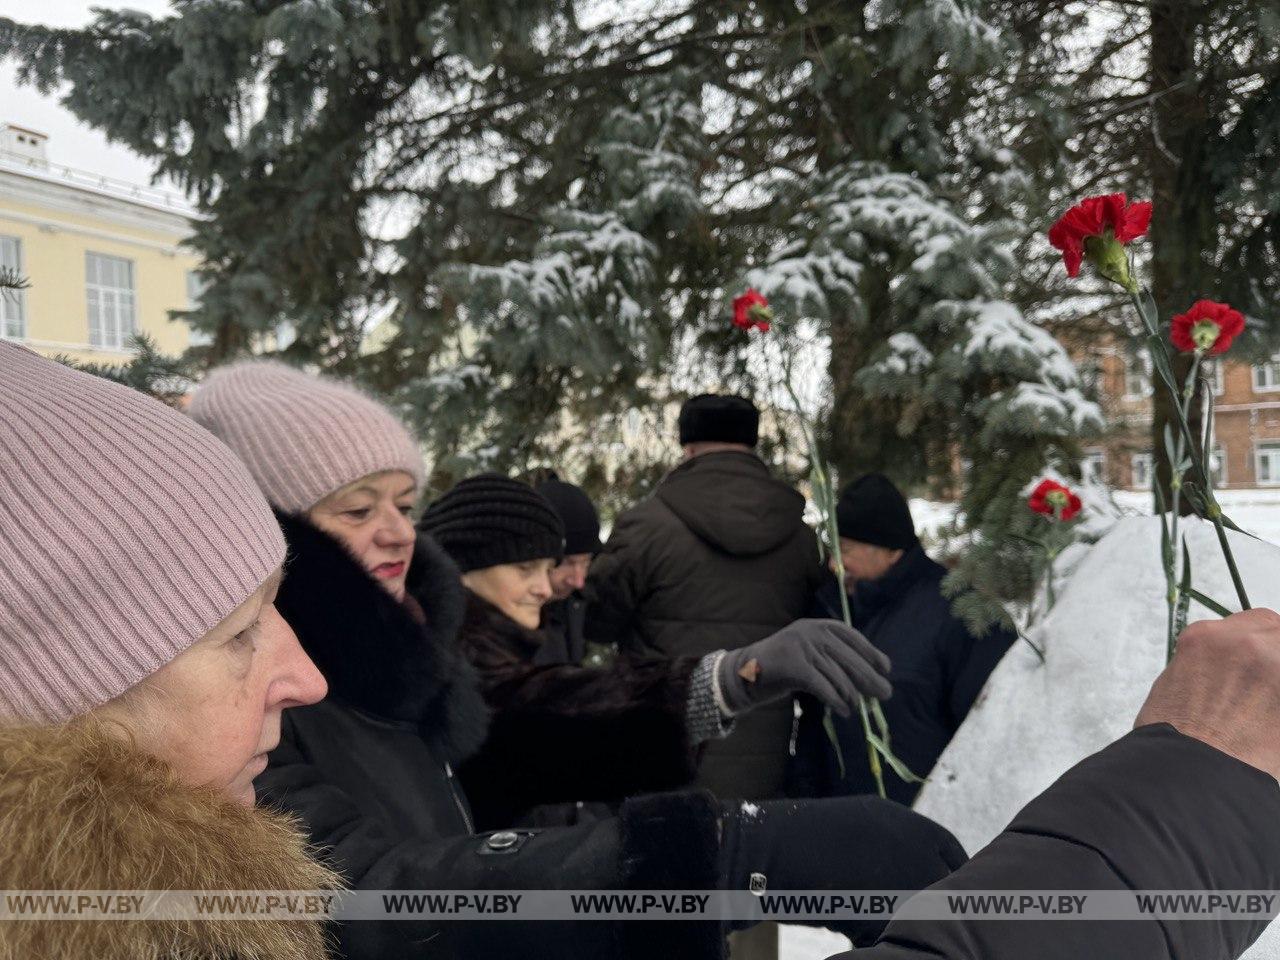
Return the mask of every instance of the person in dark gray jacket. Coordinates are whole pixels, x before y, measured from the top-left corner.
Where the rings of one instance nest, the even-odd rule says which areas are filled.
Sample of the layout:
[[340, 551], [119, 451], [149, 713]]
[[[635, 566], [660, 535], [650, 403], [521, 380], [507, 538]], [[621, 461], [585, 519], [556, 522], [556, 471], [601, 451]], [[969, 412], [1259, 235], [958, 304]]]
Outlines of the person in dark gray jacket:
[[[757, 641], [808, 613], [816, 590], [826, 578], [814, 532], [803, 521], [804, 498], [774, 476], [755, 452], [760, 414], [751, 402], [741, 397], [704, 395], [689, 400], [680, 412], [679, 437], [686, 460], [665, 477], [650, 497], [621, 515], [588, 577], [588, 638], [616, 643], [634, 656], [669, 658], [701, 656], [718, 649], [736, 649]], [[708, 746], [700, 763], [698, 784], [724, 797], [768, 798], [782, 796], [793, 723], [793, 702], [786, 698], [741, 720], [732, 736]]]

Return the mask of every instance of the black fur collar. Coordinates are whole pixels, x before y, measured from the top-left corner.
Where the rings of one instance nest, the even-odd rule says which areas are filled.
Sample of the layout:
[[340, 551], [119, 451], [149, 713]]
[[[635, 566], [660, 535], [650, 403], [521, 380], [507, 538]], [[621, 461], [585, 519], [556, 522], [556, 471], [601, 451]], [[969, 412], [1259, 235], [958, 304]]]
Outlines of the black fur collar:
[[471, 665], [459, 654], [455, 642], [466, 606], [458, 569], [439, 546], [425, 534], [418, 537], [409, 571], [407, 589], [423, 606], [425, 625], [385, 591], [338, 541], [300, 517], [276, 513], [290, 548], [286, 574], [275, 605], [297, 633], [301, 644], [329, 683], [328, 698], [384, 719], [415, 724], [451, 763], [475, 753], [487, 734], [488, 714]]
[[458, 645], [466, 654], [471, 663], [480, 667], [483, 682], [489, 669], [515, 663], [527, 669], [545, 639], [539, 632], [527, 629], [514, 621], [495, 606], [468, 588], [464, 588], [465, 598], [465, 612], [458, 638]]

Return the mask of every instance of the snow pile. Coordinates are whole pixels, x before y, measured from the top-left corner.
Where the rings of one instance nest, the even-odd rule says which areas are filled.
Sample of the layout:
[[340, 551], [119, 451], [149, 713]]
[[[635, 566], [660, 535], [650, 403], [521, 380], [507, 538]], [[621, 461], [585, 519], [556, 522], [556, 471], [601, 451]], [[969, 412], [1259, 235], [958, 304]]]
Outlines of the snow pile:
[[[1123, 519], [1085, 555], [1061, 589], [1056, 606], [1031, 635], [1046, 650], [1043, 666], [1025, 643], [1016, 643], [995, 671], [973, 710], [939, 761], [914, 808], [949, 827], [971, 853], [979, 849], [999, 833], [1021, 807], [1076, 762], [1128, 732], [1156, 674], [1164, 667], [1166, 615], [1163, 574], [1158, 559], [1159, 522], [1153, 518]], [[1253, 605], [1280, 609], [1280, 547], [1234, 533], [1230, 538]], [[1234, 592], [1211, 525], [1193, 519], [1185, 523], [1196, 588], [1234, 610]], [[1273, 925], [1246, 957], [1250, 960], [1280, 960], [1280, 925]], [[1193, 620], [1214, 616], [1195, 603], [1189, 616]]]

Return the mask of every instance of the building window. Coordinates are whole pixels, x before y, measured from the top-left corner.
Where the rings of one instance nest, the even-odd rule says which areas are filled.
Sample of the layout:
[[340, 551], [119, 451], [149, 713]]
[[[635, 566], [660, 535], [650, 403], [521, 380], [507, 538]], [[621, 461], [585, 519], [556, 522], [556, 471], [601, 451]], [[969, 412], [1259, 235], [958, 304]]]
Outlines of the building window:
[[1124, 400], [1134, 400], [1148, 397], [1151, 393], [1151, 372], [1150, 361], [1145, 355], [1137, 357], [1126, 354], [1124, 372]]
[[[0, 337], [19, 340], [25, 336], [25, 290], [5, 290], [0, 292]], [[0, 268], [6, 268], [20, 275], [22, 271], [20, 239], [14, 237], [0, 236]]]
[[132, 260], [90, 252], [86, 254], [86, 286], [90, 345], [113, 350], [125, 350], [135, 330], [136, 301]]
[[1153, 459], [1151, 454], [1145, 452], [1131, 455], [1131, 487], [1135, 489], [1150, 489], [1152, 485]]
[[1209, 466], [1212, 480], [1215, 487], [1224, 487], [1228, 480], [1226, 451], [1223, 443], [1215, 443], [1210, 458]]
[[1089, 396], [1097, 396], [1103, 380], [1103, 367], [1099, 358], [1093, 355], [1089, 355], [1081, 360], [1077, 365], [1082, 387]]
[[1105, 460], [1103, 451], [1099, 449], [1092, 449], [1084, 452], [1081, 465], [1082, 479], [1086, 482], [1104, 482], [1104, 476]]
[[1280, 443], [1260, 443], [1255, 448], [1255, 460], [1256, 482], [1260, 485], [1274, 486], [1280, 484]]
[[1268, 392], [1280, 390], [1280, 357], [1273, 357], [1269, 362], [1253, 365], [1253, 383], [1255, 391]]

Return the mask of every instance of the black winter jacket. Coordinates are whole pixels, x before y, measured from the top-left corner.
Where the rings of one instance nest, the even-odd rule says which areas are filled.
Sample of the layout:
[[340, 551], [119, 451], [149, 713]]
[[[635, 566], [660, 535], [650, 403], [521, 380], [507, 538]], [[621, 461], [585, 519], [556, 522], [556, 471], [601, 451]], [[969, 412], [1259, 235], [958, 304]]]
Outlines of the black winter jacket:
[[[1008, 828], [966, 864], [930, 889], [938, 890], [1275, 890], [1280, 883], [1280, 788], [1274, 778], [1163, 724], [1144, 726], [1080, 763], [1020, 811]], [[1121, 921], [986, 919], [943, 921], [894, 920], [874, 947], [840, 954], [830, 960], [1169, 960], [1225, 960], [1239, 956], [1262, 932], [1268, 918]]]
[[691, 659], [633, 661], [620, 657], [610, 668], [535, 664], [534, 658], [544, 638], [516, 623], [469, 590], [458, 646], [474, 667], [493, 717], [488, 738], [480, 750], [458, 770], [481, 830], [519, 823], [535, 804], [581, 801], [620, 801], [633, 794], [686, 787], [695, 777], [695, 751], [687, 736], [686, 713], [690, 675], [699, 661]]
[[[671, 471], [649, 498], [620, 516], [602, 552], [594, 559], [588, 578], [587, 636], [642, 656], [699, 657], [718, 649], [734, 649], [760, 640], [806, 614], [824, 575], [814, 534], [803, 522], [804, 498], [771, 475], [766, 465], [753, 453], [728, 451], [698, 455]], [[792, 731], [792, 701], [784, 700], [744, 715], [731, 737], [707, 745], [700, 764], [698, 783], [725, 797], [767, 798], [781, 795]]]
[[[329, 683], [329, 696], [321, 703], [285, 712], [281, 742], [255, 784], [260, 800], [299, 816], [315, 844], [355, 889], [481, 889], [716, 888], [718, 807], [709, 795], [695, 793], [642, 798], [625, 804], [620, 816], [577, 827], [520, 832], [518, 844], [498, 852], [473, 831], [468, 804], [450, 768], [475, 751], [485, 739], [488, 717], [474, 673], [451, 646], [465, 608], [457, 568], [429, 538], [420, 537], [409, 572], [412, 594], [426, 598], [425, 624], [388, 594], [336, 541], [299, 518], [280, 516], [291, 553], [277, 606]], [[454, 923], [355, 921], [337, 930], [342, 955], [350, 960], [420, 957], [450, 959], [490, 956], [521, 958], [686, 956], [706, 960], [720, 958], [722, 939], [718, 923]]]
[[585, 630], [586, 603], [581, 593], [575, 592], [565, 599], [548, 603], [543, 610], [541, 631], [545, 638], [534, 656], [534, 662], [540, 664], [581, 664], [586, 656], [587, 649]]
[[[892, 660], [893, 696], [882, 704], [894, 752], [917, 776], [926, 777], [960, 726], [991, 673], [1016, 637], [1012, 632], [996, 629], [976, 638], [953, 612], [951, 603], [940, 587], [946, 571], [916, 544], [879, 580], [859, 583], [849, 599], [853, 625]], [[846, 766], [843, 780], [822, 722], [822, 706], [810, 698], [802, 698], [802, 720], [796, 746], [795, 777], [788, 791], [796, 795], [819, 796], [876, 792], [876, 786], [867, 759], [860, 718], [833, 718]], [[812, 615], [840, 619], [839, 586], [829, 577], [819, 595]], [[884, 780], [887, 797], [910, 805], [921, 785], [904, 781], [885, 766]]]

